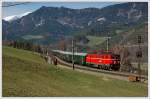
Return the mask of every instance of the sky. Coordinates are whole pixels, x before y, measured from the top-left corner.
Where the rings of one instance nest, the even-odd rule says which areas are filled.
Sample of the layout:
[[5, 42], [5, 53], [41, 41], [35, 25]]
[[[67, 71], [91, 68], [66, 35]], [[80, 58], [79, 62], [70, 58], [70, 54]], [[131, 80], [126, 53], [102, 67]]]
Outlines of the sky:
[[[30, 2], [32, 3], [28, 3], [20, 5], [19, 5], [8, 7], [2, 7], [2, 18], [3, 18], [14, 15], [22, 14], [26, 12], [32, 12], [38, 9], [42, 6], [53, 7], [61, 7], [61, 6], [74, 9], [78, 9], [92, 7], [100, 8], [105, 7], [111, 5], [117, 4], [117, 2]], [[5, 4], [8, 4], [8, 2], [5, 2]], [[4, 6], [4, 3], [3, 4]]]

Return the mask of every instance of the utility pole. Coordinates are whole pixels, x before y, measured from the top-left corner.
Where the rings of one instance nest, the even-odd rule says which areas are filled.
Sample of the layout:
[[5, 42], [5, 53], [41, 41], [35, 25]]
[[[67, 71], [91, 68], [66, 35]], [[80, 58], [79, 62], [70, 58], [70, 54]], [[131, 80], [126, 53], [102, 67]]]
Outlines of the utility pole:
[[109, 33], [107, 33], [107, 53], [109, 50], [109, 40], [110, 36], [109, 38]]
[[139, 35], [138, 37], [138, 41], [139, 49], [136, 54], [136, 55], [138, 59], [138, 69], [139, 81], [141, 81], [141, 60], [142, 56], [141, 43], [141, 36]]
[[72, 65], [74, 71], [74, 38], [72, 38]]
[[107, 36], [107, 53], [109, 49], [109, 38]]

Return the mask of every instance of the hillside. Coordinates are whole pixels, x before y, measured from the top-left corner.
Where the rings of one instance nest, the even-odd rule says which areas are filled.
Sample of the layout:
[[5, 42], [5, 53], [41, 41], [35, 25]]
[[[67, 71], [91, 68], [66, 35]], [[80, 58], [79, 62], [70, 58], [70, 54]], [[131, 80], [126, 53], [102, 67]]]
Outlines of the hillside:
[[101, 43], [105, 42], [106, 38], [105, 37], [101, 37], [91, 36], [87, 36], [87, 38], [89, 41], [87, 45], [87, 46], [92, 47], [94, 47], [101, 44]]
[[[148, 21], [148, 3], [144, 2], [135, 2], [131, 3], [125, 3], [117, 4], [105, 7], [100, 9], [98, 8], [94, 8], [74, 9], [62, 7], [49, 7], [43, 6], [35, 11], [25, 16], [20, 19], [10, 22], [9, 23], [3, 20], [3, 40], [6, 39], [10, 40], [14, 39], [25, 40], [30, 40], [34, 42], [38, 42], [42, 44], [46, 44], [55, 43], [63, 38], [66, 38], [66, 35], [71, 35], [78, 33], [84, 32], [86, 34], [94, 36], [99, 36], [106, 37], [108, 32], [110, 36], [116, 36], [118, 32], [123, 31], [129, 28], [130, 27], [131, 28], [137, 25]], [[40, 35], [40, 38], [36, 38], [39, 37]]]
[[3, 60], [2, 71], [3, 69], [2, 76], [2, 95], [5, 96], [147, 96], [148, 94], [147, 90], [148, 90], [147, 86], [144, 85], [139, 83], [132, 83], [130, 82], [113, 79], [102, 76], [97, 76], [83, 73], [76, 71], [74, 71], [53, 66], [48, 64], [36, 53], [35, 53], [28, 51], [13, 48], [9, 47], [3, 46]]
[[[110, 48], [111, 50], [114, 46], [115, 48], [115, 45], [119, 45], [119, 43], [122, 47], [123, 46], [128, 49], [131, 55], [131, 60], [132, 62], [136, 62], [137, 61], [136, 56], [136, 52], [137, 52], [139, 48], [138, 49], [138, 44], [137, 39], [138, 35], [141, 35], [142, 39], [141, 47], [143, 55], [142, 60], [142, 62], [146, 62], [147, 64], [148, 60], [148, 27], [147, 23], [145, 24], [140, 24], [133, 28], [131, 28], [123, 32], [118, 34], [118, 35], [111, 37], [111, 39], [109, 41]], [[103, 43], [96, 46], [95, 45], [95, 49], [102, 49], [106, 50], [106, 41], [104, 42]]]

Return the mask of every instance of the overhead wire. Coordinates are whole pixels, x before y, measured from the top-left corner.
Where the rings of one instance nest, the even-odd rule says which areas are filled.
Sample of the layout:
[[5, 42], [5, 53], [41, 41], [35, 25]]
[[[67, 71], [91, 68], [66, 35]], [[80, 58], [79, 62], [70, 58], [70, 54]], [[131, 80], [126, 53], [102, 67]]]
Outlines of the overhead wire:
[[10, 7], [20, 5], [26, 4], [31, 2], [24, 2], [22, 3], [10, 4], [6, 5], [2, 5], [2, 7]]

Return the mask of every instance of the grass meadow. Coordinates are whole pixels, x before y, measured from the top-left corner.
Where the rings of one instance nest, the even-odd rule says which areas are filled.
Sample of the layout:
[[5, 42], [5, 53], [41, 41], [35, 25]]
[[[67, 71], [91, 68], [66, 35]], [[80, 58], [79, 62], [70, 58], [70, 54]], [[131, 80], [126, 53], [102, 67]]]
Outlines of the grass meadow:
[[110, 78], [103, 76], [97, 76], [84, 73], [63, 68], [57, 67], [53, 65], [47, 64], [44, 59], [43, 59], [36, 53], [35, 53], [28, 51], [13, 48], [9, 47], [3, 46], [2, 63], [3, 61], [2, 68], [2, 97], [17, 96], [64, 96], [105, 96], [109, 97], [124, 96], [147, 96], [148, 94], [148, 89], [147, 85], [125, 81], [118, 80]]

